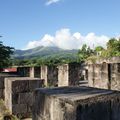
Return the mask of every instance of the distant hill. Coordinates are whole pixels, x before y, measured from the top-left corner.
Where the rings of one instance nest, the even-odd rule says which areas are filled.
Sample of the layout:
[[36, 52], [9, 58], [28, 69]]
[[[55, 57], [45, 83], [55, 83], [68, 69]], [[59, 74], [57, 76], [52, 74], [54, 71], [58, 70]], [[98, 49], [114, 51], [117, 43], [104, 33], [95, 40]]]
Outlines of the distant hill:
[[77, 54], [78, 50], [66, 50], [56, 47], [48, 47], [40, 46], [32, 49], [24, 50], [15, 50], [13, 57], [19, 59], [24, 59], [37, 58], [41, 58], [39, 57], [43, 58], [56, 57], [58, 56], [61, 57], [65, 58], [63, 57], [68, 58], [76, 58], [77, 56]]

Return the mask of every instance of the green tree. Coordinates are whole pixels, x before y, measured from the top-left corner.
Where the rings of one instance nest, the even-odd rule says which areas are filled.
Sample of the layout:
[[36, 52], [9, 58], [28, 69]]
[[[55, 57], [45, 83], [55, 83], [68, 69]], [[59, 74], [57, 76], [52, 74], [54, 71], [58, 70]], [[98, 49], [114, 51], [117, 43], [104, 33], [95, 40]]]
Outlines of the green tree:
[[102, 52], [102, 56], [105, 57], [109, 57], [120, 56], [120, 39], [117, 39], [114, 38], [110, 39], [107, 43], [107, 49]]
[[3, 68], [9, 66], [11, 62], [10, 59], [12, 52], [13, 54], [14, 49], [11, 47], [3, 45], [3, 44], [0, 40], [0, 68]]
[[89, 57], [94, 54], [94, 51], [89, 47], [85, 44], [84, 44], [80, 50], [78, 52], [78, 61], [83, 61], [87, 59]]

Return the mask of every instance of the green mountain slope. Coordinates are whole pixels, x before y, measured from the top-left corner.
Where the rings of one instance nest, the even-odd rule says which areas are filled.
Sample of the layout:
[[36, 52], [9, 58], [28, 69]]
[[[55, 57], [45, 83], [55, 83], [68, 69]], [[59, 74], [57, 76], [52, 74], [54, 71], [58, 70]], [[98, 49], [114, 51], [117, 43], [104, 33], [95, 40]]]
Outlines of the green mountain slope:
[[57, 56], [64, 58], [64, 57], [67, 58], [67, 57], [70, 58], [76, 58], [77, 56], [77, 54], [78, 50], [66, 50], [56, 47], [49, 47], [39, 46], [41, 47], [32, 48], [34, 49], [24, 50], [15, 50], [13, 57], [19, 59], [23, 59], [38, 58], [42, 58], [40, 57], [44, 58], [55, 57], [59, 57]]

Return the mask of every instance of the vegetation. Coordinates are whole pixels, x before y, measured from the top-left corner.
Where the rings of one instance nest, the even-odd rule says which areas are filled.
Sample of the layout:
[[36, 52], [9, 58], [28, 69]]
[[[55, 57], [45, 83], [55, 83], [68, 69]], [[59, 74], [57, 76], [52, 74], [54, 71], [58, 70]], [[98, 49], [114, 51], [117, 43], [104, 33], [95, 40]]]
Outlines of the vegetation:
[[84, 61], [87, 60], [85, 59], [94, 61], [98, 58], [107, 58], [120, 56], [120, 39], [117, 39], [113, 38], [109, 40], [106, 45], [106, 49], [101, 46], [98, 46], [94, 49], [90, 49], [92, 48], [87, 47], [87, 45], [83, 45], [83, 47], [79, 50], [78, 55], [79, 59]]
[[90, 60], [95, 61], [98, 57], [101, 58], [107, 58], [115, 56], [120, 56], [120, 40], [113, 38], [111, 39], [110, 39], [106, 45], [106, 48], [104, 48], [101, 46], [97, 46], [97, 47], [93, 49], [88, 46], [85, 43], [82, 47], [82, 48], [77, 51], [78, 50], [65, 50], [55, 47], [40, 47], [24, 51], [20, 51], [20, 50], [15, 53], [15, 58], [16, 58], [13, 63], [13, 65], [16, 65], [21, 66], [19, 65], [25, 66], [23, 65], [32, 66], [49, 65], [56, 65], [66, 63], [78, 62], [82, 62], [88, 60]]
[[3, 45], [3, 44], [0, 40], [0, 68], [3, 68], [9, 66], [11, 63], [10, 59], [11, 55], [12, 54], [14, 49], [11, 47]]
[[101, 57], [111, 57], [120, 56], [120, 39], [116, 40], [118, 39], [113, 38], [109, 40], [107, 44], [107, 49], [101, 51]]
[[5, 107], [4, 102], [1, 98], [0, 101], [0, 120], [4, 120], [6, 118], [7, 119], [14, 120], [18, 120], [16, 116], [10, 114], [9, 110]]

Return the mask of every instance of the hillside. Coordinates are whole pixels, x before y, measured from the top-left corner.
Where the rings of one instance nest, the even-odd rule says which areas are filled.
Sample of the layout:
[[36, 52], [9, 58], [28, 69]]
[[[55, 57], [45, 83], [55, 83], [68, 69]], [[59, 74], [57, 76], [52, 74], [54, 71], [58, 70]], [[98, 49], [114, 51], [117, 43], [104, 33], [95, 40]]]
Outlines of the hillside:
[[39, 46], [41, 47], [32, 48], [34, 49], [24, 50], [15, 50], [13, 57], [19, 59], [25, 59], [23, 58], [27, 59], [39, 57], [40, 59], [40, 57], [44, 58], [55, 57], [56, 56], [57, 58], [57, 56], [65, 58], [63, 57], [67, 58], [66, 57], [72, 58], [70, 57], [76, 58], [78, 50], [66, 50], [56, 47], [49, 47]]

